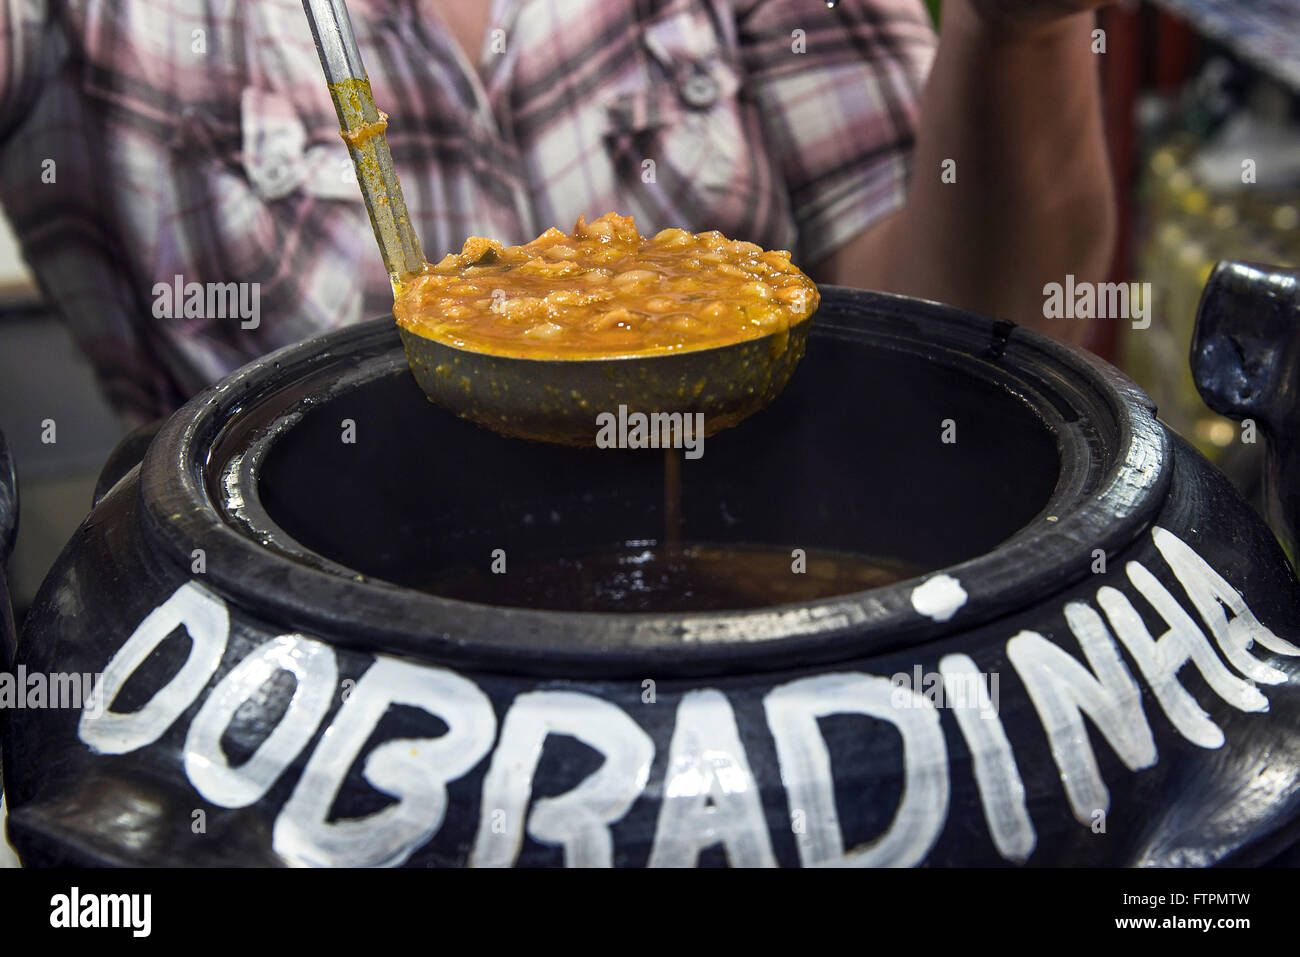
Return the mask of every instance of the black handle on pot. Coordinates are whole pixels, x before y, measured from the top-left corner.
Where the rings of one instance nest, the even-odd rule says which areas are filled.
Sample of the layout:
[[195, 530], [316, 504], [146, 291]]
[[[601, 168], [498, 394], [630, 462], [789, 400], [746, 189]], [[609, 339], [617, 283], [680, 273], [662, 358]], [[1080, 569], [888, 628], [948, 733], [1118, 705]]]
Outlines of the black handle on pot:
[[122, 439], [109, 455], [96, 482], [92, 500], [92, 507], [97, 506], [102, 498], [128, 473], [143, 460], [149, 446], [166, 419], [161, 418], [140, 426], [129, 433]]
[[1201, 297], [1191, 347], [1191, 369], [1198, 391], [1211, 409], [1236, 420], [1251, 420], [1268, 441], [1268, 458], [1265, 475], [1268, 516], [1290, 558], [1296, 564], [1300, 527], [1300, 271], [1242, 262], [1222, 261], [1215, 266]]

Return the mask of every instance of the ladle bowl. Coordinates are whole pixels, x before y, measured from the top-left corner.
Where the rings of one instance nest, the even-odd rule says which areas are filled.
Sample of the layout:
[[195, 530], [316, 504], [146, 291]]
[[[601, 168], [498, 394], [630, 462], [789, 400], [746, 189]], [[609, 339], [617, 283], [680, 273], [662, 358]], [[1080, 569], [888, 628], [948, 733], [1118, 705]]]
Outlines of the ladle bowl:
[[702, 415], [703, 436], [736, 425], [771, 402], [784, 389], [804, 353], [812, 316], [788, 329], [762, 337], [718, 347], [656, 355], [590, 359], [538, 359], [510, 357], [455, 348], [398, 328], [413, 375], [430, 400], [467, 420], [512, 437], [577, 446], [597, 445], [602, 414], [624, 421], [633, 414]]

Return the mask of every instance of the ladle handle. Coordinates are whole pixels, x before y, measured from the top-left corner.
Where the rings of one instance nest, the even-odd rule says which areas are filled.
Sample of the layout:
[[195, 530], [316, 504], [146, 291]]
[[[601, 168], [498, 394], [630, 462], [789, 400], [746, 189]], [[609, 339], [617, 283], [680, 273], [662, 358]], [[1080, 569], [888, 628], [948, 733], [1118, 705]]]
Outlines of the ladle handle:
[[414, 233], [384, 131], [388, 119], [377, 109], [367, 74], [358, 51], [344, 0], [302, 0], [333, 101], [381, 253], [395, 290], [405, 278], [422, 270], [425, 263], [419, 240]]

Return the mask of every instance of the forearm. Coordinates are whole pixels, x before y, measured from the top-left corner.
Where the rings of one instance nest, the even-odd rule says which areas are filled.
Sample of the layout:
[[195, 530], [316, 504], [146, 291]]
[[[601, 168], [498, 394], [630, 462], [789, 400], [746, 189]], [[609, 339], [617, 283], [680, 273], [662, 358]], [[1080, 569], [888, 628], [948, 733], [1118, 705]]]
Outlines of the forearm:
[[[1079, 341], [1086, 329], [1044, 324], [1042, 286], [1073, 273], [1077, 279], [1104, 279], [1114, 242], [1113, 194], [1102, 127], [1095, 56], [1091, 51], [1092, 13], [1078, 14], [1018, 36], [986, 26], [964, 0], [946, 0], [939, 52], [923, 95], [912, 178], [904, 209], [845, 247], [824, 266], [824, 274], [833, 281], [922, 296], [1013, 319]], [[956, 161], [948, 177], [942, 176], [946, 160]]]

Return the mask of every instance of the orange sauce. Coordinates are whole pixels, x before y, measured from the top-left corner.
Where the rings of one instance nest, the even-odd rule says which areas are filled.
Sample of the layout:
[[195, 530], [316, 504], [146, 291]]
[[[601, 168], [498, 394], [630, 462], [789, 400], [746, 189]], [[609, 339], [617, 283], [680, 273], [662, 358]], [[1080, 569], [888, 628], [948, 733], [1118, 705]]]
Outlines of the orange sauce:
[[652, 238], [639, 236], [632, 218], [610, 213], [588, 224], [581, 216], [569, 235], [553, 227], [526, 245], [504, 247], [497, 241], [474, 236], [461, 249], [407, 280], [397, 294], [393, 312], [399, 324], [414, 334], [457, 348], [514, 357], [545, 359], [580, 359], [648, 355], [709, 348], [761, 337], [790, 328], [812, 315], [820, 299], [815, 284], [791, 262], [787, 251], [765, 251], [753, 243], [732, 241], [716, 231], [695, 234], [679, 229], [665, 229]]
[[340, 134], [344, 141], [352, 148], [359, 149], [369, 140], [384, 133], [387, 127], [389, 116], [382, 111], [378, 111], [378, 119], [373, 122], [362, 124], [352, 130], [340, 130]]

